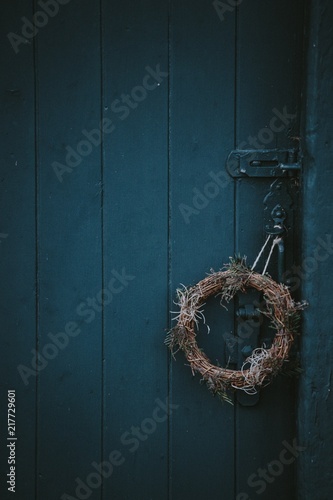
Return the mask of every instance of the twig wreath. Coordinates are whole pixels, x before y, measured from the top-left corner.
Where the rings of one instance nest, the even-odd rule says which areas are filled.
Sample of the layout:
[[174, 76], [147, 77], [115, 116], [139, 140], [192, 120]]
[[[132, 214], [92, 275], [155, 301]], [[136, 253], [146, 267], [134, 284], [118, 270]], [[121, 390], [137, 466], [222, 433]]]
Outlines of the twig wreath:
[[[232, 260], [220, 271], [212, 273], [192, 287], [177, 290], [179, 313], [176, 317], [177, 324], [167, 335], [165, 343], [171, 350], [173, 355], [180, 350], [184, 352], [193, 374], [199, 372], [210, 390], [231, 403], [227, 390], [242, 390], [249, 393], [254, 393], [259, 388], [269, 383], [281, 370], [288, 357], [297, 329], [299, 317], [299, 311], [305, 307], [304, 303], [295, 304], [287, 287], [283, 284], [277, 283], [267, 274], [260, 274], [247, 267], [245, 258]], [[214, 296], [221, 296], [221, 306], [223, 301], [230, 302], [237, 292], [246, 292], [246, 288], [253, 288], [262, 292], [266, 307], [259, 311], [268, 318], [276, 331], [272, 346], [268, 349], [263, 346], [254, 350], [250, 356], [246, 358], [241, 370], [233, 370], [214, 365], [210, 361], [206, 355], [199, 347], [196, 340], [197, 333], [200, 319], [205, 322], [203, 307], [207, 298]]]

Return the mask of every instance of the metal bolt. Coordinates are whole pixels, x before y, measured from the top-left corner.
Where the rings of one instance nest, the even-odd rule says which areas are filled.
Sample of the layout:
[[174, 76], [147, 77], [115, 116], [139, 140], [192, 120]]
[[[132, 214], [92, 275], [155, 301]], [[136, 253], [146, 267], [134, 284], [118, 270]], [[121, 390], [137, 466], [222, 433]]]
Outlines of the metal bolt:
[[253, 304], [245, 304], [244, 306], [240, 307], [239, 308], [236, 312], [237, 317], [246, 320], [256, 319], [260, 317], [260, 312], [259, 310], [255, 308]]

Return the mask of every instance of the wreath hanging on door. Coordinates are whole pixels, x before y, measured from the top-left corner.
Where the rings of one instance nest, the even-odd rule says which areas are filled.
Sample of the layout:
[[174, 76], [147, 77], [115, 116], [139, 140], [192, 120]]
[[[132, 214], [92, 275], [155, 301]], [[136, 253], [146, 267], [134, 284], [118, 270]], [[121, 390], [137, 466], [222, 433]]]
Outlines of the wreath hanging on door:
[[[179, 350], [183, 351], [192, 371], [193, 376], [197, 371], [211, 391], [230, 402], [227, 390], [242, 390], [250, 394], [257, 392], [258, 388], [268, 384], [281, 370], [288, 357], [297, 329], [299, 318], [299, 311], [305, 307], [305, 303], [295, 303], [292, 298], [288, 289], [284, 284], [277, 283], [268, 274], [260, 274], [247, 267], [245, 258], [233, 260], [220, 271], [212, 273], [192, 287], [177, 289], [178, 301], [180, 311], [176, 318], [177, 324], [168, 334], [165, 342], [171, 350], [173, 355]], [[212, 296], [221, 296], [221, 304], [231, 301], [237, 292], [246, 292], [246, 288], [253, 288], [263, 293], [265, 308], [259, 311], [270, 320], [276, 332], [271, 348], [267, 349], [263, 346], [254, 350], [250, 356], [246, 358], [241, 370], [233, 370], [212, 364], [205, 353], [198, 346], [196, 339], [200, 319], [205, 322], [203, 307], [207, 299]]]

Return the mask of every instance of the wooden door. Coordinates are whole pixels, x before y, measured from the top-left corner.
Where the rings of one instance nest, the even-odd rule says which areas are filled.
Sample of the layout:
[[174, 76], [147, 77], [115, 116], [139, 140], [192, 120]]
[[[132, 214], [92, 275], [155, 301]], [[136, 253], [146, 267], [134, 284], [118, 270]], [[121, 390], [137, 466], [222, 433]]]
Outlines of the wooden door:
[[[16, 499], [176, 500], [181, 499], [243, 500], [253, 498], [295, 499], [293, 447], [295, 438], [295, 380], [277, 379], [253, 406], [223, 404], [191, 375], [180, 352], [175, 363], [164, 345], [178, 284], [194, 284], [213, 268], [217, 270], [236, 253], [245, 254], [252, 263], [264, 243], [264, 199], [274, 178], [233, 178], [226, 175], [225, 162], [231, 150], [292, 148], [298, 145], [302, 72], [303, 2], [275, 1], [125, 1], [51, 0], [43, 2], [21, 1], [5, 5], [1, 19], [2, 49], [2, 130], [0, 258], [2, 291], [3, 356], [1, 366], [2, 406], [7, 404], [7, 391], [16, 390]], [[232, 303], [227, 312], [212, 304], [207, 304], [211, 335], [201, 334], [201, 344], [213, 361], [226, 362], [229, 350], [226, 334], [235, 334], [235, 309]], [[6, 435], [1, 438], [1, 471], [7, 470]], [[274, 466], [285, 449], [289, 450], [289, 465]], [[0, 483], [4, 498], [12, 498], [3, 474]], [[297, 260], [296, 235], [288, 258]], [[7, 429], [6, 412], [0, 412], [1, 429]], [[274, 275], [276, 264], [273, 260], [270, 270]]]

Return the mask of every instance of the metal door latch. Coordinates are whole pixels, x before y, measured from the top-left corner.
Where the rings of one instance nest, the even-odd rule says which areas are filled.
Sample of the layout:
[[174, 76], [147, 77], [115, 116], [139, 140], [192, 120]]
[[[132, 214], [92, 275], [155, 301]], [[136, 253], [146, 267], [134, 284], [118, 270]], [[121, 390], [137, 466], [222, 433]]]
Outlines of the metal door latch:
[[265, 232], [270, 235], [275, 236], [282, 235], [286, 230], [285, 224], [286, 216], [286, 212], [284, 208], [279, 204], [277, 204], [273, 209], [271, 212], [271, 217], [272, 223], [270, 223], [266, 224], [265, 228]]
[[236, 312], [236, 316], [244, 320], [249, 320], [256, 319], [260, 317], [260, 312], [255, 308], [253, 304], [243, 304], [243, 306], [240, 306]]
[[[261, 314], [258, 307], [255, 306], [259, 304], [260, 294], [258, 291], [253, 289], [254, 290], [248, 290], [246, 294], [237, 294], [237, 307], [236, 311], [237, 321], [236, 333], [237, 337], [237, 348], [229, 358], [229, 362], [234, 364], [235, 368], [239, 370], [243, 367], [246, 358], [250, 356], [255, 348], [259, 346], [260, 331], [261, 323]], [[252, 406], [258, 403], [260, 397], [259, 392], [251, 395], [239, 390], [237, 394], [237, 399], [240, 404], [244, 406]]]
[[294, 176], [301, 168], [301, 157], [298, 149], [266, 149], [264, 150], [233, 150], [229, 155], [226, 162], [226, 169], [230, 176], [237, 178], [238, 177], [283, 177]]

